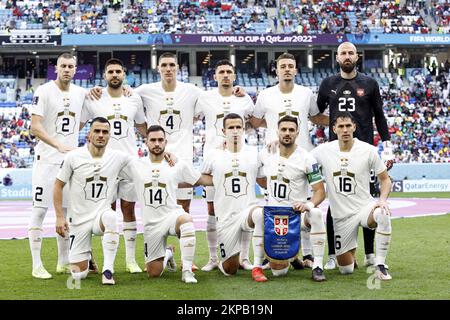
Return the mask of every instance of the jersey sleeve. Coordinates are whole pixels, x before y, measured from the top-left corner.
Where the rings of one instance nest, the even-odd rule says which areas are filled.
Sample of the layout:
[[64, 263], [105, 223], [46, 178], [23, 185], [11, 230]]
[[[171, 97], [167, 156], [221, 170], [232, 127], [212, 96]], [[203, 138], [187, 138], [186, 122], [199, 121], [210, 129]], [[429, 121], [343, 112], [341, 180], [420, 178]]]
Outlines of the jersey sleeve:
[[327, 85], [325, 79], [321, 84], [318, 91], [317, 100], [317, 105], [320, 112], [323, 113], [328, 107], [328, 97], [326, 93], [326, 91]]
[[213, 160], [215, 157], [216, 153], [215, 149], [214, 151], [210, 152], [205, 158], [203, 163], [201, 167], [201, 173], [208, 174], [212, 174], [213, 166]]
[[246, 99], [246, 103], [244, 113], [244, 119], [247, 119], [254, 115], [255, 106], [251, 97], [248, 94], [243, 98]]
[[257, 162], [258, 167], [257, 178], [263, 178], [265, 177], [264, 170], [264, 163], [268, 152], [265, 147], [263, 150], [262, 150], [258, 153]]
[[369, 148], [370, 156], [370, 168], [373, 168], [376, 175], [378, 175], [380, 174], [387, 169], [384, 163], [378, 153], [376, 147], [369, 145], [370, 149]]
[[374, 79], [373, 99], [372, 99], [375, 121], [378, 133], [380, 134], [382, 141], [386, 141], [390, 140], [390, 137], [386, 118], [385, 117], [383, 109], [383, 104], [378, 84]]
[[254, 117], [260, 119], [264, 118], [265, 114], [266, 114], [266, 110], [262, 101], [263, 101], [264, 95], [265, 95], [263, 90], [259, 95], [256, 102], [253, 114]]
[[197, 117], [201, 115], [204, 116], [204, 105], [203, 101], [204, 99], [204, 95], [200, 95], [195, 105], [194, 112], [195, 117]]
[[119, 174], [119, 178], [125, 179], [126, 180], [133, 181], [133, 168], [138, 165], [135, 163], [134, 159], [133, 159], [123, 167]]
[[320, 113], [320, 111], [317, 104], [317, 100], [312, 90], [308, 89], [310, 94], [309, 95], [309, 110], [308, 112], [310, 116], [314, 116]]
[[72, 166], [73, 152], [68, 152], [70, 153], [67, 153], [64, 160], [61, 165], [58, 173], [56, 177], [59, 180], [65, 183], [68, 183], [72, 175], [73, 171]]
[[85, 98], [81, 113], [80, 120], [81, 123], [85, 123], [90, 120], [93, 116], [92, 115], [92, 110], [91, 106], [93, 102], [90, 100]]
[[135, 118], [135, 123], [140, 124], [146, 123], [146, 115], [145, 117], [143, 102], [139, 95], [135, 94], [132, 97], [135, 104], [136, 104], [137, 108], [137, 110]]
[[310, 153], [320, 166], [321, 164], [321, 152], [323, 148], [322, 145], [320, 145], [314, 148], [314, 149], [310, 151]]
[[200, 179], [201, 175], [198, 171], [194, 169], [194, 167], [190, 164], [184, 161], [180, 161], [180, 165], [179, 172], [180, 182], [185, 182], [193, 185], [194, 184]]
[[320, 173], [319, 164], [312, 154], [307, 154], [306, 161], [306, 166], [305, 170], [307, 177], [308, 182], [311, 186], [323, 180], [321, 175]]
[[32, 102], [31, 113], [35, 115], [44, 116], [45, 114], [46, 96], [45, 92], [42, 88], [42, 86], [38, 87], [33, 96]]

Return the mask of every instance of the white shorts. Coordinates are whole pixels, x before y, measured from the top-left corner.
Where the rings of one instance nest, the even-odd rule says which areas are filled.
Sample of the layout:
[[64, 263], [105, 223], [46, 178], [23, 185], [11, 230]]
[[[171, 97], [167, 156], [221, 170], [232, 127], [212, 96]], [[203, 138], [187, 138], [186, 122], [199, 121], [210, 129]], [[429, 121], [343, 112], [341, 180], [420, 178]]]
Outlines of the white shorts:
[[236, 214], [226, 221], [225, 224], [221, 224], [219, 219], [217, 219], [217, 228], [218, 244], [222, 260], [225, 261], [231, 257], [237, 255], [241, 250], [241, 235], [242, 231], [250, 232], [254, 230], [248, 224], [248, 217], [250, 210], [257, 206], [252, 206]]
[[137, 194], [135, 190], [134, 184], [129, 180], [122, 179], [124, 180], [119, 180], [117, 184], [116, 185], [117, 189], [117, 193], [114, 197], [114, 202], [118, 199], [122, 199], [129, 202], [137, 202], [138, 198], [137, 199]]
[[156, 224], [148, 225], [144, 226], [144, 251], [145, 263], [147, 263], [163, 257], [165, 256], [166, 247], [167, 243], [167, 237], [170, 235], [176, 236], [175, 227], [177, 218], [182, 215], [187, 214], [183, 209], [178, 209], [168, 214]]
[[177, 188], [176, 192], [176, 196], [177, 200], [192, 200], [193, 198], [193, 188]]
[[[103, 231], [101, 231], [100, 225], [102, 214], [107, 211], [102, 212], [97, 214], [95, 218], [78, 225], [69, 225], [69, 235], [70, 239], [69, 256], [69, 263], [75, 263], [87, 260], [89, 260], [92, 248], [91, 239], [92, 241], [92, 234], [97, 235], [103, 235]], [[116, 213], [113, 211], [114, 215]]]
[[372, 211], [375, 204], [373, 201], [360, 210], [359, 212], [355, 214], [339, 220], [333, 219], [334, 230], [335, 236], [335, 245], [336, 255], [341, 255], [353, 249], [357, 248], [358, 232], [359, 226], [369, 228], [367, 223], [369, 216]]
[[206, 202], [212, 202], [214, 201], [215, 191], [215, 187], [211, 186], [207, 186], [203, 188], [203, 198], [205, 198]]
[[[32, 187], [33, 207], [47, 208], [53, 206], [53, 190], [56, 178], [61, 166], [57, 164], [51, 164], [43, 162], [38, 160], [34, 162], [32, 170]], [[67, 183], [63, 190], [63, 207], [67, 208], [69, 193], [68, 187]]]

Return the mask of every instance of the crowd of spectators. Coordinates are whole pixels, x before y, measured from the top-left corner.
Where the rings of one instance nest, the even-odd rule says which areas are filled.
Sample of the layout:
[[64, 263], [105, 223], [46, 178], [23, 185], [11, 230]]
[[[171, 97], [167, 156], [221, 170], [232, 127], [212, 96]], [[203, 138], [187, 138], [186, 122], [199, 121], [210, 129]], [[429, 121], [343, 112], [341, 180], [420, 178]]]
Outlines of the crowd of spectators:
[[437, 26], [437, 33], [442, 34], [446, 34], [450, 33], [450, 1], [446, 0], [431, 0], [431, 7], [429, 13], [434, 20]]

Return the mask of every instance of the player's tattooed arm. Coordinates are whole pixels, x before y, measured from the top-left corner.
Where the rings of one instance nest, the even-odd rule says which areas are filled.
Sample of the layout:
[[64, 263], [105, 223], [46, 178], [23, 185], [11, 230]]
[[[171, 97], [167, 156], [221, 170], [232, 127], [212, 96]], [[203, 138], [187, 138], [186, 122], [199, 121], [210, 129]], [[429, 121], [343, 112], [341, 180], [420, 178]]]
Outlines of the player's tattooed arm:
[[56, 178], [53, 191], [53, 201], [55, 210], [56, 218], [56, 222], [55, 226], [56, 228], [56, 232], [64, 238], [69, 231], [69, 226], [66, 219], [64, 215], [62, 204], [63, 196], [63, 189], [66, 184], [62, 181]]

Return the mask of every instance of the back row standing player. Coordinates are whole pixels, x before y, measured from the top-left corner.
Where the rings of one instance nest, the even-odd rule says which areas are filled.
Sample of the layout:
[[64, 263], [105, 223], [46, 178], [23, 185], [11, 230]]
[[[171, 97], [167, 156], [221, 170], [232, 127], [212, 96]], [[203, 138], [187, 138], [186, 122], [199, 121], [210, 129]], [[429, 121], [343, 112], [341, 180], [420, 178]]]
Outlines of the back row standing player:
[[[136, 93], [128, 97], [123, 94], [123, 89], [122, 84], [125, 78], [125, 72], [123, 62], [114, 58], [107, 61], [105, 65], [104, 78], [107, 82], [107, 88], [103, 89], [101, 97], [98, 101], [94, 99], [90, 100], [86, 99], [81, 118], [81, 127], [90, 119], [99, 117], [103, 117], [109, 120], [111, 125], [111, 138], [107, 148], [124, 152], [130, 155], [138, 156], [136, 138], [134, 127], [136, 127], [142, 137], [146, 137], [147, 126], [142, 101]], [[132, 182], [125, 180], [119, 180], [117, 188], [117, 192], [113, 200], [112, 208], [115, 210], [116, 206], [116, 199], [119, 198], [123, 215], [123, 232], [125, 241], [126, 261], [126, 270], [132, 273], [137, 273], [142, 272], [135, 259], [137, 226], [135, 212], [135, 204], [137, 200], [137, 195]]]
[[[37, 137], [39, 141], [36, 147], [32, 175], [33, 207], [28, 231], [29, 241], [33, 264], [32, 276], [36, 278], [47, 279], [52, 277], [43, 266], [41, 258], [42, 232], [43, 221], [49, 206], [52, 202], [52, 196], [53, 184], [57, 174], [67, 152], [77, 147], [81, 113], [86, 94], [84, 89], [71, 83], [76, 70], [76, 58], [70, 53], [63, 53], [58, 57], [56, 68], [57, 77], [55, 81], [51, 81], [39, 87], [34, 94], [31, 112], [32, 116], [31, 133]], [[70, 272], [68, 258], [69, 238], [57, 235], [58, 252], [57, 273]], [[67, 212], [67, 203], [63, 202], [65, 216]], [[66, 187], [63, 192], [68, 192]], [[68, 199], [66, 194], [63, 199]]]
[[[320, 112], [324, 112], [329, 107], [330, 118], [333, 119], [338, 112], [346, 111], [351, 113], [356, 122], [356, 128], [355, 137], [362, 141], [366, 142], [373, 145], [374, 141], [374, 136], [373, 117], [375, 117], [376, 126], [383, 142], [384, 150], [382, 158], [387, 161], [386, 165], [389, 171], [393, 164], [392, 158], [389, 156], [392, 152], [389, 140], [390, 138], [387, 123], [383, 111], [383, 105], [380, 94], [380, 90], [376, 80], [361, 73], [357, 72], [356, 67], [358, 56], [356, 47], [351, 42], [344, 42], [338, 47], [336, 59], [340, 67], [340, 74], [329, 77], [323, 80], [320, 86], [318, 94], [317, 102]], [[335, 243], [335, 237], [333, 227], [333, 221], [330, 210], [328, 208], [327, 221], [327, 228], [329, 255], [330, 259], [324, 269], [334, 269], [336, 266]], [[365, 266], [371, 265], [375, 264], [374, 245], [375, 231], [367, 228], [363, 228], [365, 251]], [[330, 127], [329, 134], [329, 140], [332, 141], [338, 139], [336, 135]], [[371, 190], [374, 190], [374, 186], [371, 182]]]
[[[233, 84], [236, 79], [235, 69], [229, 60], [221, 60], [216, 63], [214, 79], [218, 82], [218, 88], [208, 91], [202, 92], [198, 99], [196, 107], [196, 114], [203, 114], [206, 128], [205, 143], [203, 149], [204, 162], [212, 152], [217, 148], [222, 146], [225, 140], [223, 130], [223, 121], [224, 117], [231, 113], [239, 114], [243, 119], [247, 119], [253, 114], [254, 106], [252, 99], [247, 95], [240, 97], [233, 95]], [[218, 268], [216, 219], [215, 215], [214, 206], [215, 187], [205, 187], [205, 194], [208, 207], [208, 213], [207, 228], [206, 232], [210, 257], [209, 262], [202, 269], [202, 271], [209, 271]], [[247, 270], [252, 270], [252, 266], [248, 258], [249, 248], [252, 233], [242, 231], [241, 238], [240, 265]]]
[[[329, 121], [328, 116], [322, 114], [317, 105], [315, 97], [311, 89], [300, 85], [295, 84], [295, 77], [298, 72], [294, 55], [287, 53], [283, 53], [277, 59], [277, 67], [276, 71], [279, 82], [278, 85], [262, 90], [259, 94], [256, 102], [254, 114], [250, 122], [254, 128], [262, 126], [265, 120], [267, 125], [266, 138], [266, 143], [271, 143], [278, 140], [277, 132], [279, 119], [287, 115], [297, 118], [298, 122], [299, 134], [296, 139], [295, 143], [302, 148], [310, 151], [314, 148], [309, 137], [308, 119], [315, 124], [327, 126]], [[301, 230], [302, 240], [302, 249], [304, 264], [308, 267], [313, 267], [312, 247], [309, 238], [309, 234], [308, 230]], [[299, 261], [294, 261], [293, 266], [300, 268], [302, 263]]]

